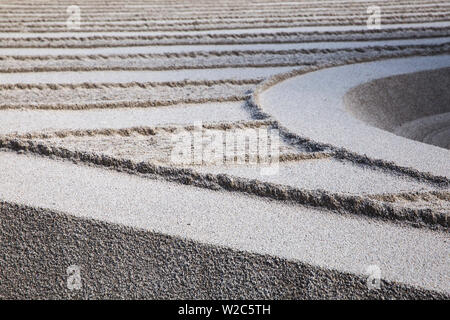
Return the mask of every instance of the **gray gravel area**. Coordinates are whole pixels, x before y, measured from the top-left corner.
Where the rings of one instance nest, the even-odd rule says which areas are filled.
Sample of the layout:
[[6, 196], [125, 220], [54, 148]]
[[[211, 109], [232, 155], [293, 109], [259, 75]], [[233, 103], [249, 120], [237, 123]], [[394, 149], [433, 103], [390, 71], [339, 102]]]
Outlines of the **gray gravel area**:
[[[0, 200], [66, 212], [75, 217], [92, 219], [194, 240], [199, 242], [283, 258], [337, 271], [363, 275], [369, 265], [377, 265], [382, 271], [382, 278], [389, 281], [395, 281], [449, 294], [449, 241], [448, 234], [387, 223], [276, 202], [263, 200], [239, 194], [217, 192], [160, 181], [143, 179], [135, 176], [25, 155], [21, 156], [10, 152], [0, 152], [0, 175], [2, 182], [0, 189]], [[67, 252], [79, 249], [67, 247]], [[222, 264], [221, 258], [213, 263]]]

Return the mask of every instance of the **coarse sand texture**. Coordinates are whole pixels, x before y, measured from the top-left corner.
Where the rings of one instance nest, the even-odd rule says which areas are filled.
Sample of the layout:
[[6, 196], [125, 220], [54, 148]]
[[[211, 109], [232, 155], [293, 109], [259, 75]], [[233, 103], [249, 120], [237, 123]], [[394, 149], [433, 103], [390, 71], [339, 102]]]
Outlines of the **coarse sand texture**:
[[[344, 0], [319, 1], [227, 0], [152, 0], [76, 1], [81, 18], [68, 17], [66, 0], [0, 0], [0, 299], [450, 299], [450, 2], [434, 0], [372, 0], [369, 5], [381, 7], [381, 25], [368, 25], [368, 2]], [[74, 288], [67, 280], [72, 270], [79, 270], [80, 284]], [[374, 287], [369, 281], [373, 269], [379, 270], [379, 285]]]

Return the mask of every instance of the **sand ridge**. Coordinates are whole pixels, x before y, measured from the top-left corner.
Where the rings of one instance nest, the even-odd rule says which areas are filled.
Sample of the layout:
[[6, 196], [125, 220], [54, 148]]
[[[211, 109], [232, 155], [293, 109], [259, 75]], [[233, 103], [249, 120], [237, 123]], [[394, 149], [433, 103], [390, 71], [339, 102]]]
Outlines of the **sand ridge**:
[[[333, 296], [333, 288], [341, 288], [343, 297], [440, 297], [448, 294], [446, 259], [449, 207], [449, 179], [438, 170], [433, 172], [346, 149], [291, 130], [275, 115], [260, 104], [260, 93], [281, 79], [327, 67], [352, 63], [413, 56], [436, 56], [448, 53], [448, 6], [438, 1], [402, 2], [386, 7], [386, 22], [380, 30], [367, 30], [363, 17], [367, 4], [351, 1], [274, 5], [265, 0], [249, 3], [232, 1], [192, 2], [199, 10], [191, 10], [187, 4], [177, 3], [131, 1], [118, 15], [115, 11], [124, 4], [115, 0], [108, 8], [95, 1], [80, 2], [87, 25], [79, 30], [68, 30], [54, 22], [64, 15], [65, 3], [56, 0], [31, 9], [16, 3], [0, 6], [0, 22], [12, 25], [0, 34], [0, 87], [4, 96], [0, 112], [0, 142], [3, 171], [0, 192], [2, 222], [5, 229], [17, 235], [24, 229], [48, 225], [48, 217], [56, 217], [68, 232], [57, 234], [69, 242], [76, 237], [80, 225], [90, 228], [100, 221], [102, 230], [115, 229], [114, 234], [127, 239], [116, 247], [124, 249], [124, 256], [139, 261], [126, 247], [139, 242], [139, 237], [174, 236], [167, 248], [213, 248], [213, 264], [222, 260], [217, 248], [238, 250], [240, 258], [260, 261], [251, 254], [261, 254], [283, 270], [279, 277], [301, 274], [307, 284], [288, 281], [275, 289], [264, 275], [247, 266], [241, 272], [229, 263], [219, 271], [239, 281], [228, 291], [208, 277], [208, 270], [199, 271], [200, 279], [190, 274], [187, 281], [204, 297], [236, 297], [239, 290], [252, 297], [280, 297]], [[200, 119], [204, 132], [265, 128], [280, 129], [282, 145], [279, 175], [263, 178], [247, 166], [201, 165], [175, 166], [168, 159], [171, 136], [178, 127], [187, 130]], [[165, 282], [133, 292], [134, 283], [123, 278], [123, 269], [117, 268], [112, 291], [115, 296], [162, 297], [160, 288], [174, 280], [163, 278]], [[64, 297], [68, 291], [58, 285], [46, 292], [24, 280], [21, 287], [11, 283], [0, 288], [0, 296]], [[377, 260], [385, 270], [383, 288], [375, 293], [368, 293], [364, 286], [364, 267]], [[13, 279], [16, 252], [8, 237], [3, 257], [8, 277]], [[105, 292], [99, 283], [101, 277], [93, 276], [85, 292], [101, 298]], [[69, 250], [71, 257], [85, 262], [83, 254], [102, 262], [101, 256], [84, 247], [78, 250]], [[21, 277], [48, 260], [43, 249], [42, 259], [23, 258], [30, 266]], [[254, 275], [267, 291], [245, 289], [249, 275]], [[383, 232], [405, 236], [394, 250]], [[180, 284], [175, 281], [174, 286], [167, 285], [167, 297], [181, 297]], [[103, 244], [110, 240], [101, 232], [94, 232], [88, 240]], [[35, 190], [26, 185], [14, 194], [24, 177], [42, 187]], [[50, 241], [39, 242], [44, 248], [68, 251]], [[146, 8], [158, 10], [147, 20], [138, 18]], [[174, 257], [152, 245], [164, 262]], [[33, 219], [28, 222], [22, 219], [24, 212], [33, 212]], [[372, 241], [382, 244], [375, 253], [368, 244]], [[58, 277], [45, 280], [43, 276], [36, 283], [58, 281]], [[271, 231], [266, 239], [254, 230]], [[48, 14], [53, 21], [46, 24], [41, 14]], [[212, 251], [201, 249], [200, 260]], [[183, 199], [163, 205], [165, 199]], [[161, 263], [162, 269], [179, 264]], [[160, 22], [167, 16], [171, 16], [173, 21]], [[59, 261], [64, 264], [68, 258], [61, 255]], [[413, 262], [406, 261], [426, 261], [426, 266]], [[239, 229], [239, 223], [253, 227]], [[132, 268], [135, 277], [143, 275]], [[193, 241], [193, 247], [186, 246], [186, 241]], [[175, 278], [183, 274], [176, 268]], [[70, 219], [82, 216], [84, 221]], [[332, 256], [321, 255], [332, 250]], [[333, 284], [326, 289], [331, 276]], [[42, 191], [50, 196], [45, 200]]]

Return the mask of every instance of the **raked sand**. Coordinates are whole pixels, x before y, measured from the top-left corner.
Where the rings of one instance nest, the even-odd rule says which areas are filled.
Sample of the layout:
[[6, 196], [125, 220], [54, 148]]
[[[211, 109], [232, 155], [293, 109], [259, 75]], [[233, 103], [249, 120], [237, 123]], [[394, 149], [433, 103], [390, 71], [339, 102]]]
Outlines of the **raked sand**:
[[358, 118], [374, 126], [411, 139], [449, 149], [450, 137], [450, 123], [446, 114], [450, 113], [450, 96], [447, 91], [450, 86], [450, 67], [447, 68], [420, 72], [375, 80], [352, 89], [344, 98], [348, 109]]
[[[367, 47], [367, 41], [342, 41], [338, 42], [316, 42], [265, 44], [260, 44], [212, 45], [188, 45], [156, 46], [143, 46], [121, 47], [112, 48], [110, 47], [86, 48], [56, 48], [49, 50], [46, 48], [0, 48], [0, 55], [19, 56], [74, 55], [80, 56], [98, 54], [122, 55], [129, 54], [158, 54], [178, 52], [208, 52], [210, 51], [217, 52], [238, 50], [245, 51], [271, 50], [275, 51], [309, 49], [325, 49], [348, 48], [358, 48]], [[448, 37], [437, 38], [432, 38], [387, 40], [371, 41], [369, 46], [389, 46], [412, 45], [442, 44], [450, 41]]]
[[[58, 0], [21, 2], [0, 0], [0, 154], [0, 298], [61, 299], [163, 298], [256, 299], [446, 299], [450, 298], [449, 249], [450, 187], [448, 137], [448, 86], [450, 9], [446, 1], [372, 1], [383, 7], [382, 26], [368, 31], [366, 1], [279, 2], [267, 0], [154, 2], [80, 0], [83, 24], [79, 30], [65, 29], [66, 7]], [[261, 165], [213, 163], [204, 157], [199, 163], [176, 164], [171, 157], [178, 130], [186, 131], [192, 142], [201, 134], [204, 147], [214, 135], [234, 137], [249, 132], [279, 132], [280, 152], [279, 165], [262, 174]], [[82, 290], [70, 290], [67, 286], [67, 267], [75, 265], [81, 268]], [[246, 140], [233, 140], [235, 158], [246, 157]], [[380, 287], [372, 288], [368, 282], [374, 270], [380, 270]], [[263, 134], [253, 141], [266, 141]], [[221, 140], [215, 147], [228, 147]]]
[[[443, 280], [448, 276], [449, 246], [447, 234], [377, 222], [362, 218], [337, 215], [329, 212], [264, 200], [232, 193], [210, 191], [163, 182], [154, 181], [119, 173], [37, 158], [33, 156], [20, 156], [10, 153], [2, 153], [0, 163], [2, 175], [2, 199], [8, 202], [40, 207], [69, 214], [74, 217], [107, 222], [145, 230], [153, 234], [165, 234], [176, 239], [185, 238], [217, 246], [264, 255], [271, 255], [292, 261], [362, 276], [370, 265], [378, 265], [383, 271], [383, 279], [450, 294], [449, 282]], [[84, 261], [91, 253], [79, 248], [72, 255], [72, 261]], [[121, 243], [113, 242], [108, 250], [132, 250], [133, 243]], [[319, 297], [327, 292], [326, 288], [313, 286], [311, 291], [302, 294]], [[216, 284], [210, 289], [221, 291], [220, 286], [237, 286], [233, 281], [242, 281], [239, 277], [228, 283]], [[1, 235], [20, 234], [20, 230], [10, 229], [7, 221]], [[150, 286], [156, 279], [150, 280], [155, 270], [135, 271], [149, 278]], [[97, 233], [85, 230], [97, 241], [104, 241], [101, 230]], [[166, 259], [191, 259], [183, 253], [182, 257], [160, 256], [160, 264]], [[220, 256], [213, 258], [211, 262], [219, 269], [223, 262]], [[194, 282], [196, 278], [185, 278], [180, 290]], [[50, 235], [64, 239], [69, 235], [56, 231]], [[46, 266], [47, 272], [55, 272], [59, 266]], [[87, 290], [95, 294], [98, 289], [94, 283]], [[153, 288], [148, 288], [132, 294], [140, 296]], [[247, 296], [245, 292], [229, 292], [234, 296]], [[355, 297], [363, 297], [368, 293], [355, 291]], [[31, 266], [37, 263], [32, 256], [27, 256]], [[303, 277], [301, 268], [297, 267], [296, 277]], [[176, 292], [166, 292], [166, 296], [177, 297]], [[284, 277], [283, 270], [279, 270], [275, 277]], [[5, 257], [8, 264], [16, 260], [12, 257]], [[345, 283], [333, 283], [332, 287], [345, 286]], [[32, 232], [46, 232], [43, 226]], [[127, 281], [113, 276], [111, 281]], [[59, 295], [57, 287], [49, 291]], [[146, 250], [161, 251], [157, 246]], [[198, 297], [194, 292], [190, 292], [189, 297]], [[11, 289], [2, 284], [2, 291]], [[121, 261], [120, 265], [127, 266], [127, 261]], [[2, 217], [8, 210], [2, 208]], [[28, 271], [26, 266], [20, 273]], [[95, 253], [95, 247], [88, 250]], [[112, 297], [122, 293], [112, 293]], [[325, 279], [316, 279], [320, 283]], [[332, 271], [328, 276], [333, 277]]]

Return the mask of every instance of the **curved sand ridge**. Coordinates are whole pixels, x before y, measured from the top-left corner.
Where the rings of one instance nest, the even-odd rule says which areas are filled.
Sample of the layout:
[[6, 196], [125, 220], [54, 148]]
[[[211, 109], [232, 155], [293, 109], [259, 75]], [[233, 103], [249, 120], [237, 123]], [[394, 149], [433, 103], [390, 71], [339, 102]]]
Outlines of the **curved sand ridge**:
[[281, 122], [287, 129], [300, 135], [322, 143], [345, 148], [354, 152], [387, 161], [392, 161], [400, 165], [450, 178], [449, 151], [423, 144], [399, 137], [365, 124], [346, 111], [344, 96], [351, 88], [378, 78], [383, 78], [398, 74], [411, 73], [431, 69], [447, 67], [450, 65], [449, 55], [429, 57], [418, 57], [370, 62], [323, 69], [287, 79], [258, 94], [258, 100], [263, 110]]
[[[331, 64], [415, 55], [438, 54], [448, 51], [448, 21], [435, 22], [433, 14], [420, 16], [421, 24], [386, 25], [381, 31], [366, 32], [364, 26], [322, 26], [332, 20], [317, 14], [317, 23], [296, 28], [272, 28], [281, 16], [292, 14], [292, 9], [280, 10], [277, 6], [265, 11], [273, 22], [251, 29], [235, 20], [232, 30], [176, 31], [129, 31], [123, 28], [111, 34], [104, 24], [98, 23], [102, 35], [96, 38], [87, 32], [2, 34], [3, 53], [25, 57], [4, 56], [1, 90], [5, 93], [2, 109], [25, 108], [29, 110], [0, 110], [1, 179], [0, 196], [1, 223], [2, 263], [6, 281], [0, 282], [0, 297], [89, 297], [292, 298], [319, 297], [368, 298], [447, 297], [450, 293], [446, 279], [448, 275], [448, 180], [370, 161], [359, 165], [361, 159], [332, 147], [306, 140], [282, 130], [282, 155], [279, 175], [264, 177], [244, 166], [221, 166], [177, 167], [151, 160], [167, 153], [174, 125], [185, 126], [202, 119], [204, 131], [252, 128], [279, 127], [249, 101], [245, 102], [251, 89], [265, 78], [284, 71], [305, 72]], [[65, 268], [74, 262], [82, 266], [85, 288], [80, 292], [69, 292], [64, 286]], [[370, 264], [377, 264], [382, 270], [382, 287], [378, 290], [367, 290], [364, 273]], [[327, 6], [356, 14], [366, 10], [365, 4], [329, 1]], [[225, 52], [208, 45], [186, 47], [178, 44], [221, 42], [230, 43]], [[34, 51], [27, 55], [26, 48], [48, 45], [60, 48], [58, 54]], [[107, 9], [89, 1], [89, 13], [108, 19]], [[194, 19], [204, 11], [194, 12], [187, 8], [172, 10], [181, 17]], [[414, 11], [413, 5], [392, 6], [392, 17]], [[16, 252], [22, 246], [43, 248], [36, 257]], [[238, 3], [220, 12], [231, 19], [239, 18]], [[142, 10], [142, 2], [125, 9], [132, 16]], [[300, 3], [314, 11], [328, 11], [313, 3]], [[285, 52], [272, 47], [279, 41], [286, 41]], [[169, 47], [139, 47], [157, 41]], [[119, 57], [110, 46], [111, 41], [122, 48]], [[440, 8], [435, 2], [425, 2], [426, 10]], [[219, 14], [220, 10], [205, 9], [205, 14]], [[153, 71], [142, 71], [143, 66], [157, 68]], [[323, 42], [303, 44], [305, 39]], [[26, 15], [32, 21], [43, 17]], [[175, 8], [170, 4], [161, 4], [162, 8]], [[350, 42], [334, 44], [335, 39]], [[426, 227], [416, 229], [407, 224]]]
[[375, 80], [352, 89], [344, 97], [346, 106], [355, 117], [377, 127], [394, 133], [401, 136], [449, 149], [450, 141], [450, 123], [449, 119], [450, 107], [450, 68], [441, 69], [391, 77]]

